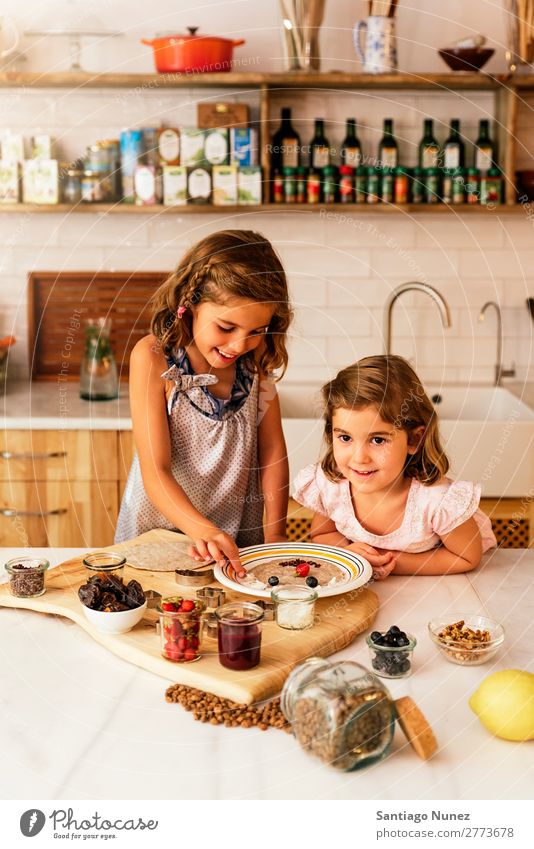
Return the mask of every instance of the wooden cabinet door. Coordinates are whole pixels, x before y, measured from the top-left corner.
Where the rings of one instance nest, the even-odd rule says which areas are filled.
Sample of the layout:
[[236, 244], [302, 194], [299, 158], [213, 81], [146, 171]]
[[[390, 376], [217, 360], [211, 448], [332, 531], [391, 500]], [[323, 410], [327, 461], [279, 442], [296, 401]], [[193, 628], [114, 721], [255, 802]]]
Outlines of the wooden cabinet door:
[[23, 482], [9, 481], [0, 484], [0, 545], [10, 547], [20, 546], [81, 547], [93, 548], [112, 544], [118, 515], [118, 497], [116, 481], [75, 481], [71, 482], [51, 481]]
[[11, 481], [65, 481], [69, 480], [84, 481], [100, 480], [101, 481], [118, 481], [117, 431], [84, 430], [44, 431], [18, 430], [3, 430], [0, 434], [0, 480]]

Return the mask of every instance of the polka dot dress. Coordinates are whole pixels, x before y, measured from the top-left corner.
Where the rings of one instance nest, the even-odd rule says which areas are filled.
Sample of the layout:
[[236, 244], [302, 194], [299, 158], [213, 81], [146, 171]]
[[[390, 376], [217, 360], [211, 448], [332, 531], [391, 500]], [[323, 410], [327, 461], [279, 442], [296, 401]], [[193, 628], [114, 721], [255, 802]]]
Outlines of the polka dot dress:
[[[213, 406], [204, 388], [218, 381], [214, 375], [183, 374], [183, 369], [174, 364], [161, 376], [167, 381], [167, 409], [171, 442], [171, 467], [173, 475], [197, 510], [234, 538], [240, 547], [263, 543], [263, 505], [257, 455], [259, 376], [255, 373], [248, 395], [237, 410], [232, 404], [225, 407], [218, 418], [213, 417]], [[156, 509], [145, 492], [138, 457], [136, 453], [128, 478], [119, 515], [115, 538], [116, 543], [133, 538], [153, 528], [179, 530]]]

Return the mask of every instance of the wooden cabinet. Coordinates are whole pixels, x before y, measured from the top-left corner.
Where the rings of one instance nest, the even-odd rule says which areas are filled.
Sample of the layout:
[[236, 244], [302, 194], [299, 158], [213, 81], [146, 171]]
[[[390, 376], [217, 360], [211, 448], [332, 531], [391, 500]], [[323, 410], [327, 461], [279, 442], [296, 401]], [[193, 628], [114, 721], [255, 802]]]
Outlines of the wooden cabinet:
[[0, 546], [94, 547], [112, 545], [119, 507], [118, 442], [119, 434], [115, 431], [30, 431], [6, 430], [0, 435]]

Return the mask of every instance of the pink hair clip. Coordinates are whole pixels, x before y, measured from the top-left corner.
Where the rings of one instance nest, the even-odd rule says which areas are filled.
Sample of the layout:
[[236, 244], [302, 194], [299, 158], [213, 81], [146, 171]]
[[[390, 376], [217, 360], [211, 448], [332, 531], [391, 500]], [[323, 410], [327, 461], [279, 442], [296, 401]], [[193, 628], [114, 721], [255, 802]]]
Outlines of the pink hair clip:
[[187, 310], [187, 307], [183, 306], [180, 306], [177, 310], [177, 318], [180, 319], [181, 319]]

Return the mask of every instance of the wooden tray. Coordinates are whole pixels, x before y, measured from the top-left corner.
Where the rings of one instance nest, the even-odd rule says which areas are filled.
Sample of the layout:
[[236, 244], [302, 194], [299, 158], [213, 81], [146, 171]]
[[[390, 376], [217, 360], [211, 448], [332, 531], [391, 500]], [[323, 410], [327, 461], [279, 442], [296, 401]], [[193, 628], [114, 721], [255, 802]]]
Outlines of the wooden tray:
[[[364, 588], [332, 598], [319, 600], [316, 607], [318, 621], [312, 629], [301, 632], [292, 632], [281, 629], [272, 621], [263, 624], [261, 664], [256, 669], [238, 672], [227, 670], [218, 663], [216, 640], [205, 638], [202, 647], [202, 659], [193, 663], [172, 663], [160, 655], [160, 639], [155, 629], [156, 611], [147, 611], [144, 619], [131, 631], [123, 635], [105, 635], [95, 630], [86, 619], [77, 595], [78, 588], [88, 577], [81, 558], [75, 558], [53, 569], [46, 576], [46, 593], [39, 598], [24, 599], [11, 596], [8, 584], [0, 585], [0, 606], [26, 609], [68, 617], [79, 625], [98, 642], [123, 659], [173, 682], [195, 687], [238, 702], [248, 704], [272, 697], [280, 691], [287, 676], [295, 665], [311, 656], [327, 656], [349, 645], [359, 633], [371, 627], [379, 607], [376, 593]], [[176, 584], [173, 573], [143, 571], [125, 566], [125, 582], [135, 577], [145, 589], [155, 589], [164, 596], [182, 594], [193, 599], [196, 590], [181, 588]], [[184, 541], [184, 536], [157, 529], [137, 538], [143, 544], [151, 539], [172, 538]], [[243, 598], [240, 594], [225, 590], [228, 600]], [[120, 551], [120, 544], [110, 549]]]

